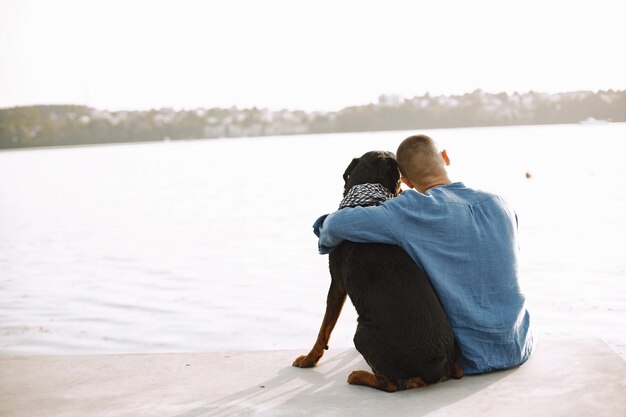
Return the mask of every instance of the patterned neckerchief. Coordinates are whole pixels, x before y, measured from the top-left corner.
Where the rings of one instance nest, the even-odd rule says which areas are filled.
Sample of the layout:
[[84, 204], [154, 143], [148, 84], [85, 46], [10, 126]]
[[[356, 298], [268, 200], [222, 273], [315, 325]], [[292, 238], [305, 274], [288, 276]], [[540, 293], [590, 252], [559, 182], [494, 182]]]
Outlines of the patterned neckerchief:
[[394, 194], [392, 193], [386, 188], [380, 184], [376, 183], [376, 184], [367, 183], [365, 184], [359, 184], [352, 187], [339, 205], [339, 209], [342, 209], [346, 207], [367, 206], [378, 205], [386, 200], [394, 197]]

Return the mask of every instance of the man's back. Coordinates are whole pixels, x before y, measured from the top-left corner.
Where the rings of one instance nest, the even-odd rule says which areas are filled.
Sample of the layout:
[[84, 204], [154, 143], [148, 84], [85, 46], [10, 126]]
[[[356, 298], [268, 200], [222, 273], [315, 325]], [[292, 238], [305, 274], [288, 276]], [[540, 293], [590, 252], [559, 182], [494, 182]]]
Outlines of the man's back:
[[[528, 313], [524, 305], [525, 301], [518, 284], [517, 227], [515, 214], [500, 197], [465, 187], [461, 182], [433, 187], [424, 194], [409, 190], [377, 207], [346, 210], [328, 217], [320, 231], [320, 245], [335, 246], [338, 238], [357, 242], [374, 241], [399, 244], [427, 273], [451, 322], [461, 354], [460, 363], [468, 375], [516, 366], [526, 361], [532, 352], [533, 345]], [[323, 233], [328, 226], [329, 234]]]

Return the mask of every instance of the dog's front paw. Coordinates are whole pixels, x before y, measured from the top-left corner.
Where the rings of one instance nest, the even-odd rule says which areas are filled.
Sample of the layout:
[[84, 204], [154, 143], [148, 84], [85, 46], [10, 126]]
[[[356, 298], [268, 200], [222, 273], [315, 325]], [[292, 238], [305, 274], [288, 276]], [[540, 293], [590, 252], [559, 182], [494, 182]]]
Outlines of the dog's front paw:
[[294, 361], [292, 365], [296, 367], [304, 368], [308, 368], [313, 367], [318, 363], [319, 358], [315, 359], [311, 354], [307, 355], [303, 355], [299, 357], [295, 360]]

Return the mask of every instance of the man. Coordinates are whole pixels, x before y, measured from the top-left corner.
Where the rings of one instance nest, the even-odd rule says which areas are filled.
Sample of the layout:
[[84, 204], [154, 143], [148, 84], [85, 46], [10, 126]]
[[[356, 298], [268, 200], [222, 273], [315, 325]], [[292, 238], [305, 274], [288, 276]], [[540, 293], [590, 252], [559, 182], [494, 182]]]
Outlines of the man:
[[446, 150], [439, 152], [433, 140], [424, 134], [405, 139], [396, 151], [403, 182], [411, 189], [377, 206], [346, 208], [319, 219], [313, 226], [318, 237], [320, 253], [329, 253], [344, 240], [359, 242], [375, 242], [399, 245], [425, 270], [451, 322], [459, 352], [459, 362], [466, 375], [476, 374], [518, 366], [525, 362], [532, 353], [533, 345], [529, 314], [525, 306], [525, 298], [519, 287], [517, 224], [516, 214], [501, 197], [466, 187], [463, 183], [450, 181], [445, 167], [450, 163]]

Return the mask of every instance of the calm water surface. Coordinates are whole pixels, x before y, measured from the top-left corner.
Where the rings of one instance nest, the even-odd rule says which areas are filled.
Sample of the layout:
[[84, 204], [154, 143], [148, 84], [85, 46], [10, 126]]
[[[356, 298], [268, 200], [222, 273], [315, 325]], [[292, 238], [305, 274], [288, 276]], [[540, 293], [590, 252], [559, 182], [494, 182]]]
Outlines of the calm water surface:
[[[197, 351], [229, 349], [306, 349], [314, 341], [322, 316], [329, 279], [326, 256], [318, 256], [311, 226], [317, 216], [335, 209], [341, 197], [343, 171], [352, 158], [372, 149], [395, 150], [401, 139], [416, 132], [367, 133], [135, 144], [0, 152], [0, 354], [99, 353]], [[452, 160], [451, 177], [472, 186], [503, 194], [514, 205], [520, 217], [523, 281], [540, 337], [602, 337], [623, 354], [626, 350], [626, 171], [626, 124], [592, 126], [577, 125], [436, 130], [425, 131], [447, 148]], [[334, 346], [351, 346], [356, 317], [352, 307], [346, 307], [331, 341]]]

